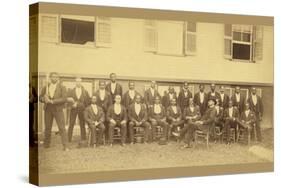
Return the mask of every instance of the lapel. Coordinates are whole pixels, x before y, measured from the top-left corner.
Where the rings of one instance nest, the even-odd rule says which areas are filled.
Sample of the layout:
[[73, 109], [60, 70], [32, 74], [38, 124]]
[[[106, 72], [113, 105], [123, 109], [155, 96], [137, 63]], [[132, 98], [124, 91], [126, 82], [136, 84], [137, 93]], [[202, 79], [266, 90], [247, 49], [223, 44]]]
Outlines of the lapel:
[[57, 83], [54, 94], [53, 98], [57, 98], [59, 95], [59, 83]]

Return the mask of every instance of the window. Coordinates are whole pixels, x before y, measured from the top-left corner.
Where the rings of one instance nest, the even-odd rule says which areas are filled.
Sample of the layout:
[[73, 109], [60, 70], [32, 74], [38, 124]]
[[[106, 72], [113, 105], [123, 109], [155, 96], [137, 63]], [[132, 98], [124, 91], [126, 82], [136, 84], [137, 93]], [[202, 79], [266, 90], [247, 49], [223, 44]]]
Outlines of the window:
[[262, 28], [260, 27], [249, 25], [237, 25], [225, 24], [224, 37], [224, 54], [227, 59], [236, 60], [240, 60], [248, 62], [254, 62], [262, 59], [262, 50], [261, 52], [262, 44]]
[[167, 21], [144, 20], [144, 51], [148, 52], [152, 52], [156, 54], [163, 55], [183, 56], [188, 55], [194, 55], [196, 52], [196, 40], [197, 24], [194, 22], [170, 21], [166, 20]]
[[61, 42], [65, 43], [80, 44], [85, 44], [88, 42], [92, 42], [92, 44], [95, 40], [95, 22], [77, 20], [62, 18], [61, 21]]

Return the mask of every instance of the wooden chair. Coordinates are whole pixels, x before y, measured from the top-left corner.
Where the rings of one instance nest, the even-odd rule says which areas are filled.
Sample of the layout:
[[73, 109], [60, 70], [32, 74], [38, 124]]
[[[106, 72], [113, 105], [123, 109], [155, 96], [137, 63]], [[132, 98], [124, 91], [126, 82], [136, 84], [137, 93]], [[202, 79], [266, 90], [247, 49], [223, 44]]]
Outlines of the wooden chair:
[[142, 127], [136, 127], [136, 126], [132, 129], [134, 129], [134, 140], [136, 143], [140, 143], [144, 142], [144, 128]]
[[121, 140], [121, 129], [122, 128], [115, 126], [113, 132], [113, 141], [116, 140]]
[[163, 132], [163, 128], [159, 125], [157, 125], [156, 128], [155, 136], [157, 139], [161, 138], [164, 133]]
[[[237, 136], [237, 142], [242, 142], [240, 141], [244, 142], [246, 141], [249, 146], [251, 142], [251, 133], [249, 133], [247, 128], [241, 128], [243, 127], [239, 128], [238, 127]], [[256, 134], [256, 124], [253, 124], [253, 128], [252, 129], [254, 136], [254, 141], [258, 140], [257, 139]]]
[[205, 132], [201, 130], [196, 130], [195, 132], [195, 136], [194, 141], [195, 139], [195, 145], [198, 145], [198, 142], [199, 138], [204, 139], [202, 140], [206, 141], [206, 145], [208, 149], [209, 147], [209, 140], [210, 132], [208, 128], [207, 132]]
[[[91, 136], [92, 133], [90, 128], [88, 128], [88, 135], [87, 136], [88, 138], [87, 143], [88, 141], [87, 145], [90, 146], [91, 142], [91, 138], [92, 134]], [[104, 146], [105, 144], [105, 134], [104, 133], [102, 140]], [[99, 129], [100, 128], [96, 127], [97, 134], [99, 134]]]

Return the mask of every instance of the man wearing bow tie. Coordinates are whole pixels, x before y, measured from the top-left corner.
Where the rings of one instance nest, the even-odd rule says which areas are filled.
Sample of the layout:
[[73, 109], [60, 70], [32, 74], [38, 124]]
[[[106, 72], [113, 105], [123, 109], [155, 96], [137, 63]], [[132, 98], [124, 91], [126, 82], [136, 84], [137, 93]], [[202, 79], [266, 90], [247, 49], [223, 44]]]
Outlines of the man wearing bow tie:
[[143, 127], [144, 129], [144, 143], [147, 143], [148, 141], [148, 137], [149, 133], [150, 125], [148, 122], [147, 110], [145, 105], [141, 103], [141, 97], [138, 93], [135, 97], [135, 102], [132, 104], [130, 106], [128, 110], [129, 124], [129, 135], [130, 143], [133, 144], [134, 142], [134, 127]]
[[172, 98], [170, 103], [172, 104], [167, 108], [166, 112], [167, 120], [170, 126], [168, 128], [168, 140], [170, 136], [172, 131], [177, 131], [178, 129], [183, 127], [184, 121], [182, 118], [182, 114], [181, 110], [179, 106], [177, 106], [176, 99], [174, 98]]
[[144, 96], [144, 101], [147, 107], [148, 108], [152, 107], [154, 103], [156, 97], [157, 97], [161, 98], [159, 93], [156, 88], [156, 83], [155, 81], [151, 81], [151, 83], [150, 88], [145, 91]]
[[213, 82], [210, 86], [210, 90], [212, 91], [208, 92], [208, 100], [212, 98], [212, 99], [216, 99], [215, 100], [220, 98], [220, 94], [216, 91], [216, 86]]
[[133, 104], [135, 100], [135, 96], [140, 95], [135, 89], [135, 83], [133, 81], [129, 81], [129, 90], [124, 94], [122, 99], [122, 103], [125, 107], [128, 110], [131, 104]]
[[122, 86], [118, 83], [116, 81], [116, 75], [115, 73], [111, 73], [110, 76], [110, 84], [109, 82], [106, 86], [106, 90], [110, 93], [111, 97], [111, 101], [114, 102], [115, 96], [118, 95], [122, 96]]
[[163, 96], [162, 101], [163, 106], [167, 109], [171, 104], [171, 100], [174, 99], [175, 99], [176, 103], [177, 101], [177, 95], [175, 91], [173, 86], [169, 86], [168, 91], [168, 93], [167, 93]]
[[105, 86], [105, 81], [101, 80], [99, 82], [99, 88], [94, 95], [97, 96], [97, 105], [101, 107], [104, 111], [104, 113], [106, 113], [109, 107], [110, 106], [112, 105], [112, 101], [110, 93], [108, 91], [107, 92], [105, 88], [106, 84]]
[[224, 113], [223, 117], [225, 121], [224, 125], [224, 129], [226, 133], [227, 141], [228, 146], [230, 143], [230, 128], [235, 128], [236, 131], [237, 125], [237, 124], [239, 117], [239, 112], [237, 108], [233, 106], [233, 102], [230, 100], [228, 105], [229, 107], [224, 110]]
[[183, 112], [185, 108], [189, 106], [189, 99], [194, 97], [192, 95], [192, 94], [189, 90], [189, 86], [187, 82], [184, 82], [182, 89], [179, 93], [178, 100], [177, 99], [178, 104], [180, 107], [182, 112]]
[[68, 138], [70, 143], [72, 140], [73, 129], [76, 121], [77, 116], [78, 116], [80, 127], [81, 140], [86, 140], [86, 132], [84, 118], [83, 112], [85, 108], [89, 105], [90, 99], [89, 95], [87, 91], [82, 85], [82, 79], [78, 77], [77, 77], [75, 81], [76, 81], [76, 86], [72, 89], [69, 92], [68, 96], [68, 100], [72, 100], [72, 104], [70, 114], [70, 122], [68, 130]]
[[224, 86], [220, 86], [219, 101], [220, 106], [224, 109], [226, 109], [228, 106], [229, 101], [229, 97], [226, 93], [225, 95], [225, 88]]
[[[101, 143], [101, 141], [103, 137], [105, 128], [104, 123], [105, 119], [105, 115], [102, 108], [100, 107], [96, 104], [97, 100], [97, 96], [93, 95], [91, 101], [91, 105], [90, 105], [85, 109], [84, 114], [84, 118], [88, 125], [90, 129], [91, 133], [91, 140], [90, 145], [95, 148], [97, 143]], [[98, 129], [98, 136], [97, 136], [97, 127]], [[98, 139], [97, 141], [97, 137], [98, 137]]]
[[200, 109], [200, 114], [204, 114], [207, 108], [208, 102], [208, 97], [206, 93], [204, 92], [205, 88], [206, 87], [202, 84], [200, 84], [199, 87], [199, 92], [195, 94], [194, 99], [195, 106], [196, 104]]
[[256, 127], [257, 139], [260, 143], [262, 140], [260, 124], [261, 119], [262, 121], [263, 111], [263, 105], [261, 97], [256, 94], [256, 89], [257, 88], [253, 87], [251, 89], [251, 94], [248, 100], [250, 106], [251, 112], [252, 110], [255, 114], [256, 118]]
[[69, 151], [68, 147], [67, 136], [65, 128], [65, 122], [64, 115], [63, 111], [64, 105], [67, 101], [67, 97], [66, 88], [60, 83], [59, 82], [59, 77], [58, 73], [52, 72], [51, 74], [50, 72], [50, 77], [51, 83], [47, 83], [48, 85], [49, 86], [43, 88], [41, 93], [39, 99], [43, 104], [44, 102], [44, 111], [45, 109], [44, 118], [45, 123], [44, 140], [44, 145], [45, 149], [50, 147], [51, 137], [51, 133], [53, 121], [55, 119], [58, 127], [62, 142], [64, 152], [65, 151]]
[[241, 87], [237, 86], [235, 87], [235, 91], [231, 98], [231, 99], [233, 102], [233, 106], [236, 106], [238, 109], [240, 114], [241, 113], [242, 113], [244, 104], [245, 102], [245, 98], [240, 92], [240, 88]]

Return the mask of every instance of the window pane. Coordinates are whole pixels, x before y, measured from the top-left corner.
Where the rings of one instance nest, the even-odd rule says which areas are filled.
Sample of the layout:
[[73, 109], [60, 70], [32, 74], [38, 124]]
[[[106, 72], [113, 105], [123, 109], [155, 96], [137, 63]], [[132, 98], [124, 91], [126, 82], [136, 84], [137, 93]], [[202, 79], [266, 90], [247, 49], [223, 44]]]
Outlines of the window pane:
[[233, 34], [233, 40], [240, 41], [241, 41], [241, 32], [238, 32], [234, 31]]
[[251, 34], [249, 33], [242, 33], [242, 40], [245, 42], [250, 42], [250, 40]]
[[64, 19], [64, 17], [61, 21], [61, 41], [64, 43], [80, 44], [84, 44], [88, 42], [94, 42], [95, 38], [94, 37], [94, 22], [77, 20], [68, 19]]
[[241, 44], [233, 43], [233, 59], [249, 60], [250, 60], [250, 45]]

